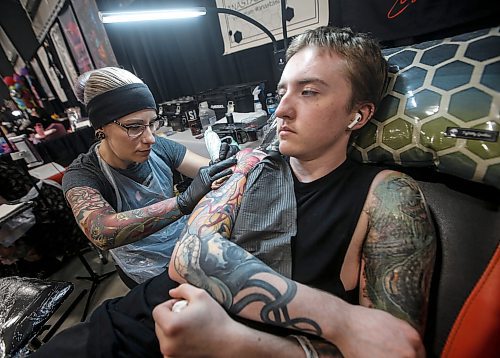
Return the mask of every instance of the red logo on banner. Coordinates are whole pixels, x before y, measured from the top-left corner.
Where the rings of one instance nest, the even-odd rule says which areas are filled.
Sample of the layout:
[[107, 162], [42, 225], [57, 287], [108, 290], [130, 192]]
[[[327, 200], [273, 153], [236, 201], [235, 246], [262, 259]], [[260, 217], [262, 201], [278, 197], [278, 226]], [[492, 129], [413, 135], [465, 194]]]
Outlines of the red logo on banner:
[[414, 3], [418, 0], [395, 0], [395, 2], [389, 11], [388, 10], [387, 17], [389, 19], [393, 19], [400, 15], [400, 14], [404, 12], [411, 3]]

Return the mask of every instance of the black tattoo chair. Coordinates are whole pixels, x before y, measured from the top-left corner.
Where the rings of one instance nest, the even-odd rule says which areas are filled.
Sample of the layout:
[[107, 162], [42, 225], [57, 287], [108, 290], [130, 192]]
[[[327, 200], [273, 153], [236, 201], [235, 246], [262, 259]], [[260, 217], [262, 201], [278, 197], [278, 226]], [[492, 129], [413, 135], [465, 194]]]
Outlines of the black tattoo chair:
[[[13, 276], [0, 279], [0, 358], [9, 357], [24, 357], [39, 347], [41, 343], [37, 336], [49, 328], [46, 323], [57, 310], [73, 290], [73, 284], [68, 282], [49, 281], [31, 278]], [[73, 307], [69, 307], [59, 318], [44, 338], [45, 343], [51, 337], [53, 333], [63, 322]]]
[[500, 356], [500, 347], [496, 341], [500, 332], [500, 251], [499, 247], [500, 231], [500, 191], [492, 187], [460, 180], [451, 176], [426, 174], [422, 176], [413, 171], [412, 176], [417, 179], [427, 201], [434, 219], [438, 237], [438, 248], [429, 304], [428, 320], [425, 337], [425, 343], [429, 357], [473, 357]]

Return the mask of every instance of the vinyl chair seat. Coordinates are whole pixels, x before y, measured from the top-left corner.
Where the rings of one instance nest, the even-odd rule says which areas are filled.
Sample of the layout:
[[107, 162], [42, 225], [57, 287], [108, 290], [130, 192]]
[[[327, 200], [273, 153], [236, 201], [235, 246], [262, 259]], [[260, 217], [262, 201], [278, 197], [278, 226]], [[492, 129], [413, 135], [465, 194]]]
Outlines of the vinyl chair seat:
[[[500, 283], [498, 254], [500, 235], [500, 191], [495, 188], [446, 175], [427, 171], [422, 168], [407, 168], [406, 172], [417, 179], [429, 206], [435, 224], [438, 241], [438, 248], [431, 288], [425, 342], [428, 357], [500, 356], [500, 348], [491, 337], [498, 337], [500, 325], [498, 320]], [[489, 320], [483, 319], [485, 314], [490, 316]], [[496, 353], [486, 355], [479, 352]], [[469, 355], [464, 352], [476, 352]]]
[[43, 329], [45, 324], [62, 303], [69, 295], [72, 291], [74, 286], [69, 282], [51, 281], [22, 277], [12, 276], [0, 279], [0, 358], [27, 355], [30, 350], [29, 346], [31, 342]]

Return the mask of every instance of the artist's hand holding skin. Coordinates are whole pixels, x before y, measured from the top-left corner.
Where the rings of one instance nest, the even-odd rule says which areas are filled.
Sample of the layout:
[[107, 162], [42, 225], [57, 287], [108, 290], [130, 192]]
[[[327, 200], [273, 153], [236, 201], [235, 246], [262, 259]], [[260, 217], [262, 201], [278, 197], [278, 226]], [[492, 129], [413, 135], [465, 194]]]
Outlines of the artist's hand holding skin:
[[240, 148], [236, 145], [232, 145], [228, 143], [224, 142], [222, 142], [220, 146], [219, 153], [219, 157], [213, 162], [210, 164], [214, 164], [224, 160], [232, 157], [238, 153]]
[[207, 167], [203, 167], [199, 169], [198, 173], [188, 188], [177, 197], [177, 203], [181, 212], [184, 214], [189, 214], [202, 198], [211, 190], [212, 183], [217, 180], [226, 176], [230, 175], [233, 171], [229, 168], [235, 164], [238, 161], [234, 158], [230, 158]]
[[178, 299], [172, 299], [156, 307], [153, 311], [153, 317], [155, 321], [155, 329], [162, 354], [166, 357], [241, 357], [269, 356], [278, 357], [302, 357], [304, 353], [297, 343], [293, 341], [254, 330], [231, 319], [221, 306], [205, 291], [188, 284], [183, 284], [169, 292], [171, 296], [188, 300], [189, 304], [179, 312], [173, 312], [172, 307]]

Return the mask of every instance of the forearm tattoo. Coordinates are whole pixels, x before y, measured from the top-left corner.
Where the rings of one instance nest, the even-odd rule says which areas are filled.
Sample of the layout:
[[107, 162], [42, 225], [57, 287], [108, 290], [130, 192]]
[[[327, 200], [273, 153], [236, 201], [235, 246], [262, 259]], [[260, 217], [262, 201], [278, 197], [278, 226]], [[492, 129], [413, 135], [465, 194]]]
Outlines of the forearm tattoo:
[[246, 174], [263, 158], [263, 153], [242, 151], [239, 155], [237, 167], [229, 180], [220, 188], [206, 195], [192, 213], [185, 231], [178, 244], [172, 259], [173, 267], [171, 267], [180, 278], [180, 282], [186, 281], [207, 291], [229, 311], [240, 316], [283, 327], [291, 328], [319, 335], [323, 332], [316, 322], [305, 317], [294, 317], [290, 313], [289, 306], [296, 296], [297, 288], [296, 283], [280, 275], [256, 258], [229, 240], [232, 227], [240, 205], [246, 181]]
[[118, 213], [105, 201], [100, 193], [95, 189], [88, 187], [76, 187], [68, 191], [66, 196], [77, 222], [88, 238], [95, 244], [102, 249], [109, 249], [133, 242], [137, 241], [163, 228], [167, 225], [176, 220], [182, 215], [177, 206], [175, 198], [168, 199], [143, 208]]
[[368, 236], [363, 248], [364, 274], [365, 287], [362, 293], [370, 302], [373, 307], [387, 311], [395, 316], [407, 321], [422, 332], [425, 325], [425, 319], [436, 248], [436, 238], [430, 215], [423, 196], [415, 182], [407, 176], [399, 173], [389, 175], [374, 191], [374, 199], [369, 208], [370, 226]]

